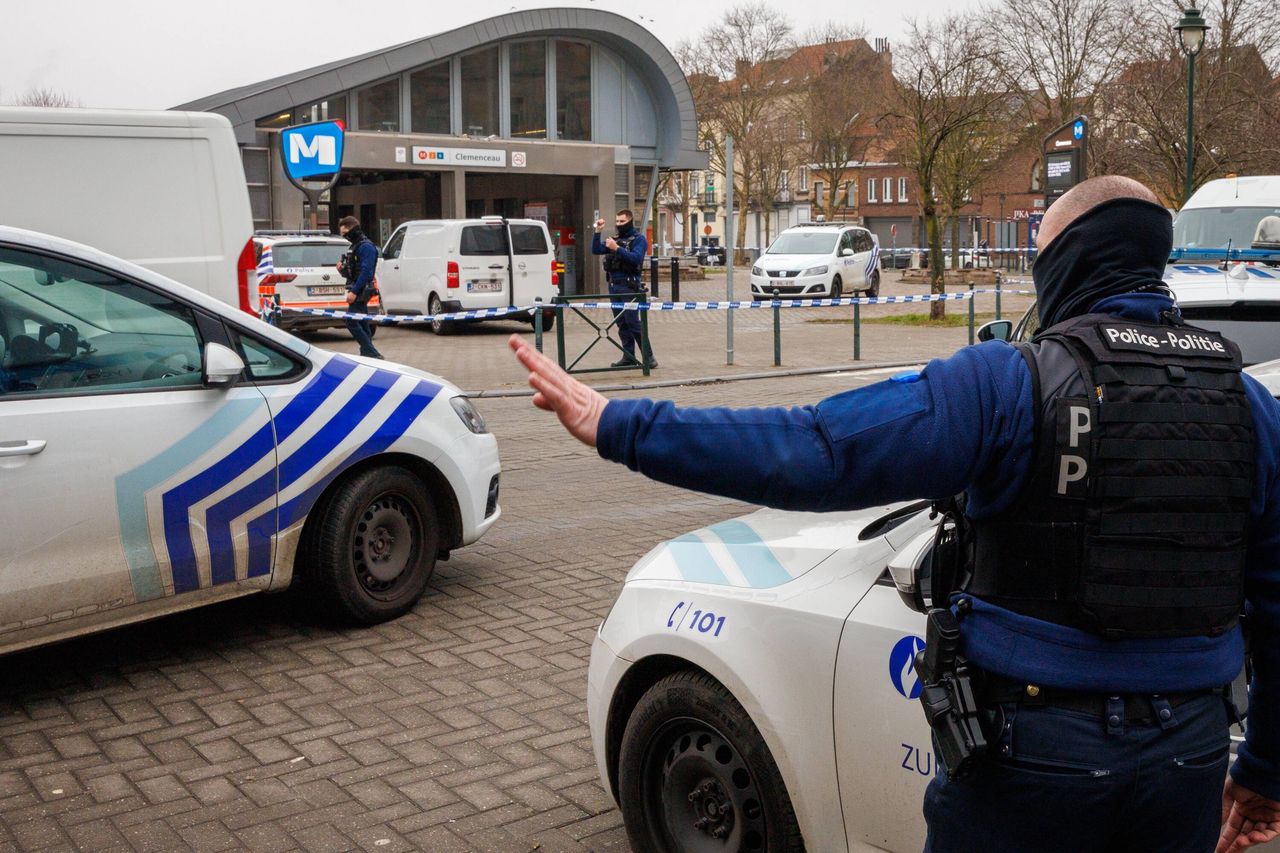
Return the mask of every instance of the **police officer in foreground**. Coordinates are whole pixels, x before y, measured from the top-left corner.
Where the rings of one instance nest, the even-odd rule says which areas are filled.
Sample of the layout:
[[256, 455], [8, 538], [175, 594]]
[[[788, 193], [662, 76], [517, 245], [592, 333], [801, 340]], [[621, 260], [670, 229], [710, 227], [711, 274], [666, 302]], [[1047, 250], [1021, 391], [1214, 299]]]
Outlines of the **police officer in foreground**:
[[[964, 666], [936, 674], [939, 688], [967, 672], [972, 695], [934, 729], [946, 771], [928, 786], [924, 807], [932, 851], [1208, 851], [1239, 851], [1280, 833], [1280, 490], [1280, 405], [1241, 370], [1236, 346], [1216, 334], [1186, 326], [1161, 279], [1172, 243], [1170, 216], [1145, 187], [1124, 177], [1104, 176], [1081, 183], [1046, 211], [1034, 271], [1041, 331], [1029, 346], [986, 341], [912, 373], [793, 409], [679, 409], [669, 402], [607, 399], [568, 376], [515, 335], [510, 344], [531, 374], [535, 406], [555, 412], [569, 431], [604, 457], [668, 483], [788, 510], [846, 510], [908, 499], [965, 496], [957, 553], [967, 579], [930, 621], [959, 620], [955, 648]], [[1247, 736], [1228, 778], [1228, 727], [1234, 712], [1225, 688], [1243, 664], [1242, 606], [1248, 613], [1254, 665]], [[968, 741], [942, 749], [948, 726], [967, 728]]]
[[[616, 214], [617, 237], [601, 238], [605, 223], [603, 219], [596, 219], [591, 252], [595, 255], [604, 255], [603, 266], [611, 296], [628, 296], [644, 289], [642, 273], [644, 260], [648, 248], [647, 239], [634, 225], [634, 218], [631, 210], [623, 209]], [[638, 310], [613, 309], [624, 354], [612, 367], [640, 366], [635, 354], [637, 343], [641, 342], [642, 334]], [[646, 340], [643, 356], [649, 370], [659, 367]]]
[[[345, 254], [339, 265], [339, 272], [346, 279], [347, 287], [346, 300], [351, 313], [368, 313], [368, 304], [375, 291], [374, 281], [378, 256], [377, 248], [361, 229], [359, 220], [352, 216], [346, 216], [339, 221], [339, 233], [351, 243], [351, 250]], [[361, 355], [378, 359], [384, 358], [373, 344], [373, 325], [371, 321], [347, 318], [345, 322], [347, 328], [359, 345]]]

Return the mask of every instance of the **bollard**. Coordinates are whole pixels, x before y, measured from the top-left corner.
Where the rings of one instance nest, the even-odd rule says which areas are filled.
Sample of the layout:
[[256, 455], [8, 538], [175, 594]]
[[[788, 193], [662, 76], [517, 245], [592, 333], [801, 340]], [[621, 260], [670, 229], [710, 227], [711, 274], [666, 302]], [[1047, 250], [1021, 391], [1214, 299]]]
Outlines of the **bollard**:
[[772, 309], [773, 313], [774, 349], [774, 366], [781, 366], [780, 318], [780, 310], [779, 291], [775, 288], [773, 291], [773, 305]]
[[855, 361], [860, 360], [860, 302], [854, 302], [854, 340], [853, 357]]
[[[975, 344], [975, 297], [971, 294], [968, 300], [968, 317], [969, 345]], [[972, 290], [972, 284], [969, 289]]]
[[541, 305], [542, 301], [541, 297], [535, 297], [535, 304], [533, 322], [535, 337], [535, 348], [539, 353], [543, 353], [543, 313]]
[[998, 270], [995, 274], [995, 320], [1001, 320], [1001, 301], [1002, 275]]
[[[651, 359], [650, 355], [652, 348], [649, 340], [648, 327], [648, 310], [639, 310], [641, 327], [640, 350], [639, 354], [642, 366], [642, 374], [647, 377], [650, 375], [650, 365]], [[648, 299], [646, 295], [641, 293], [638, 298], [638, 303], [642, 306], [647, 305]], [[655, 281], [657, 268], [656, 259], [653, 268], [655, 275]]]
[[679, 289], [680, 277], [679, 257], [671, 257], [671, 297], [673, 301], [680, 301], [680, 293]]
[[650, 292], [652, 296], [656, 298], [660, 295], [659, 280], [659, 260], [656, 255], [650, 258], [650, 276], [651, 280], [650, 287]]

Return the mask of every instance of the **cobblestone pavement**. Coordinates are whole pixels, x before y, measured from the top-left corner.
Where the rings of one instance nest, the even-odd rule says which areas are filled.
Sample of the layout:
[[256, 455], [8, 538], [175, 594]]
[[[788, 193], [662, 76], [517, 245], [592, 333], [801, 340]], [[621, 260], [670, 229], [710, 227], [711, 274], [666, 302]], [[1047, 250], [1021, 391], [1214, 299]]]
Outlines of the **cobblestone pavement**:
[[[501, 520], [485, 538], [439, 566], [426, 597], [412, 613], [386, 626], [359, 630], [322, 629], [295, 617], [288, 596], [253, 597], [0, 660], [0, 850], [509, 851], [627, 850], [619, 815], [597, 778], [586, 726], [585, 679], [591, 639], [632, 563], [661, 539], [744, 512], [744, 505], [651, 483], [570, 442], [551, 418], [523, 398], [483, 399], [478, 404], [499, 440], [504, 466]], [[884, 376], [814, 375], [662, 389], [662, 394], [684, 403], [749, 405], [802, 403]], [[388, 330], [378, 338], [391, 353], [399, 335], [409, 357], [419, 341], [469, 344], [468, 384], [492, 387], [517, 381], [499, 334], [433, 339], [419, 330]], [[824, 327], [807, 323], [793, 331], [796, 350], [807, 348]], [[954, 347], [947, 330], [927, 342], [931, 352]], [[431, 359], [404, 359], [450, 375]]]

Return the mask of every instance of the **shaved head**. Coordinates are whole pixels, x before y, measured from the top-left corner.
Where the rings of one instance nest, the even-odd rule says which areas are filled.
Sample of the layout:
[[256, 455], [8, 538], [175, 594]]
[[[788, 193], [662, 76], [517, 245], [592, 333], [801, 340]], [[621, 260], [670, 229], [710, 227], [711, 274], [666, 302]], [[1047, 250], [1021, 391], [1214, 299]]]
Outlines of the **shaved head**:
[[1074, 187], [1055, 202], [1045, 214], [1036, 238], [1037, 249], [1043, 250], [1064, 230], [1079, 217], [1100, 204], [1116, 199], [1133, 198], [1159, 205], [1159, 200], [1152, 191], [1136, 180], [1117, 175], [1105, 175], [1088, 179]]

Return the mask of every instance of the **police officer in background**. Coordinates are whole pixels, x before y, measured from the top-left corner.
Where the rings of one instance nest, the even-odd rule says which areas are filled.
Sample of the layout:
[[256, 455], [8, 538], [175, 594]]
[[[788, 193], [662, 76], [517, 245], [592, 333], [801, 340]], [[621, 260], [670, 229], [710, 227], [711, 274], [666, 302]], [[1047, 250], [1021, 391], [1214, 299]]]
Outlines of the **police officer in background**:
[[[646, 237], [634, 227], [634, 218], [631, 210], [623, 209], [616, 214], [617, 237], [601, 238], [605, 222], [599, 218], [594, 224], [592, 251], [593, 255], [605, 255], [603, 265], [611, 296], [633, 294], [644, 289], [642, 273], [644, 260], [648, 247]], [[638, 310], [612, 309], [625, 354], [613, 367], [637, 366], [641, 363], [635, 357], [636, 347], [642, 337]], [[650, 370], [658, 367], [649, 343], [645, 342], [644, 360]]]
[[[339, 233], [351, 242], [352, 249], [344, 255], [338, 271], [346, 278], [348, 311], [355, 313], [368, 313], [368, 303], [374, 294], [374, 279], [378, 257], [378, 249], [362, 231], [358, 220], [351, 215], [339, 220]], [[373, 345], [373, 325], [371, 321], [347, 318], [345, 322], [348, 330], [359, 345], [361, 355], [378, 359], [384, 358]]]
[[[1079, 184], [1047, 210], [1037, 241], [1040, 252], [1033, 269], [1041, 331], [1030, 345], [987, 341], [931, 363], [922, 371], [835, 395], [813, 406], [784, 409], [677, 408], [669, 402], [604, 399], [513, 335], [510, 344], [529, 371], [535, 405], [555, 412], [570, 433], [611, 459], [663, 482], [784, 509], [818, 511], [846, 510], [910, 499], [964, 495], [960, 576], [970, 576], [932, 616], [959, 621], [958, 651], [971, 674], [984, 749], [938, 749], [952, 759], [928, 786], [924, 806], [930, 851], [1202, 851], [1237, 851], [1280, 834], [1280, 432], [1280, 407], [1259, 383], [1241, 373], [1237, 346], [1214, 333], [1186, 326], [1161, 278], [1173, 243], [1170, 216], [1148, 189], [1128, 178], [1104, 176]], [[1246, 740], [1227, 776], [1232, 705], [1225, 688], [1243, 667], [1242, 607], [1248, 612], [1254, 665]]]

